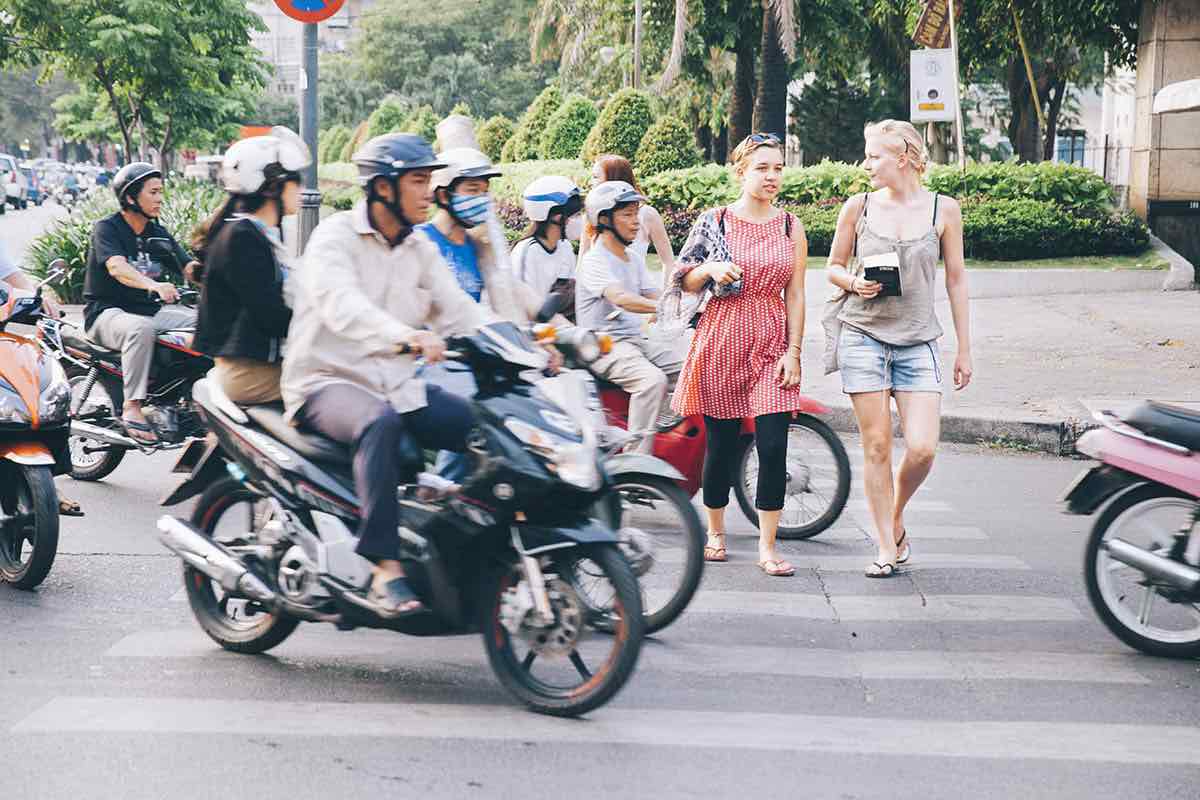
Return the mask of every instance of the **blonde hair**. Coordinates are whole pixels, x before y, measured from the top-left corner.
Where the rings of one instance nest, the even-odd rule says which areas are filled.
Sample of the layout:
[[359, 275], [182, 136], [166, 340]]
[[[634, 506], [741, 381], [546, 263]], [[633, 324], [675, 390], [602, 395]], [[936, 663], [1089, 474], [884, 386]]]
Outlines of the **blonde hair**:
[[[746, 161], [759, 149], [766, 147], [778, 150], [782, 156], [784, 155], [783, 144], [778, 138], [772, 135], [759, 133], [746, 137], [735, 147], [730, 157], [730, 163], [736, 177], [741, 178], [744, 172]], [[762, 138], [770, 135], [771, 138]]]
[[864, 130], [864, 138], [868, 139], [872, 137], [887, 137], [891, 139], [895, 150], [907, 155], [912, 166], [919, 174], [924, 174], [928, 164], [928, 154], [923, 137], [911, 123], [906, 121], [890, 119], [886, 119], [875, 123], [868, 124]]

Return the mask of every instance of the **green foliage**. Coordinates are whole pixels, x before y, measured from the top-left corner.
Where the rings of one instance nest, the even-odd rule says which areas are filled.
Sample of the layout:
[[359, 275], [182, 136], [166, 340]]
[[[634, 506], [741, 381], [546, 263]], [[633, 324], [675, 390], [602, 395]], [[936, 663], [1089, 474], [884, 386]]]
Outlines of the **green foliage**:
[[299, 130], [299, 109], [297, 97], [265, 92], [254, 99], [250, 112], [243, 120], [246, 124], [268, 126], [282, 125], [296, 132]]
[[340, 186], [322, 190], [322, 204], [340, 211], [351, 209], [358, 200], [364, 196], [361, 188], [354, 186]]
[[324, 145], [320, 148], [319, 157], [320, 162], [335, 162], [341, 160], [341, 154], [352, 133], [346, 126], [337, 125], [326, 132]]
[[555, 175], [568, 177], [582, 187], [589, 181], [590, 169], [578, 159], [564, 159], [551, 161], [532, 161], [513, 163], [505, 163], [502, 168], [503, 176], [491, 180], [491, 194], [498, 200], [520, 205], [522, 191], [535, 179], [544, 176]]
[[966, 257], [1008, 260], [1069, 256], [1124, 254], [1140, 252], [1148, 245], [1148, 231], [1143, 223], [1130, 213], [1116, 214], [1070, 209], [1053, 202], [1028, 199], [987, 199], [963, 203], [964, 241]]
[[540, 93], [519, 120], [516, 131], [506, 146], [509, 150], [504, 156], [504, 160], [513, 161], [521, 161], [537, 159], [540, 139], [547, 126], [550, 119], [563, 103], [563, 95], [556, 85], [549, 85]]
[[671, 116], [664, 116], [654, 123], [647, 131], [642, 139], [638, 149], [635, 164], [639, 178], [651, 176], [668, 170], [688, 168], [697, 165], [701, 160], [693, 132], [678, 119]]
[[348, 54], [321, 52], [319, 66], [319, 117], [323, 125], [341, 124], [351, 126], [368, 117], [388, 93], [383, 85], [362, 75]]
[[793, 120], [790, 132], [798, 138], [805, 164], [814, 164], [826, 159], [842, 162], [861, 161], [863, 154], [863, 130], [868, 122], [888, 117], [882, 85], [862, 79], [846, 79], [835, 76], [819, 78], [811, 84], [805, 85], [800, 93], [792, 96]]
[[472, 112], [469, 106], [463, 102], [459, 102], [450, 110], [447, 116], [460, 115], [473, 118]]
[[358, 176], [358, 171], [355, 164], [344, 162], [321, 163], [318, 167], [318, 177], [321, 182], [330, 181], [342, 183], [356, 183]]
[[700, 210], [731, 202], [739, 196], [739, 190], [728, 167], [714, 163], [688, 169], [663, 172], [639, 181], [640, 187], [651, 205], [660, 210], [668, 208]]
[[1112, 189], [1100, 175], [1084, 167], [1048, 162], [1032, 164], [997, 163], [971, 165], [964, 174], [951, 165], [931, 168], [926, 181], [930, 189], [961, 198], [977, 196], [1011, 199], [1021, 198], [1053, 202], [1066, 206], [1102, 211], [1110, 208], [1114, 200]]
[[432, 144], [436, 138], [436, 126], [442, 120], [429, 105], [416, 108], [404, 121], [402, 128], [403, 132], [417, 134]]
[[542, 159], [563, 159], [578, 158], [588, 134], [598, 118], [598, 112], [594, 104], [585, 97], [575, 95], [568, 98], [549, 118], [540, 139], [539, 154]]
[[642, 138], [653, 123], [654, 119], [649, 94], [631, 89], [623, 89], [610, 98], [588, 136], [583, 151], [583, 158], [589, 162], [604, 154], [618, 154], [634, 162]]
[[368, 139], [387, 133], [403, 129], [410, 114], [410, 110], [403, 100], [394, 96], [389, 96], [383, 100], [368, 118]]
[[369, 123], [365, 121], [360, 123], [351, 133], [347, 138], [346, 142], [337, 160], [341, 162], [350, 162], [354, 154], [368, 138], [369, 128]]
[[506, 117], [499, 115], [494, 115], [477, 128], [477, 140], [482, 151], [495, 163], [505, 160], [503, 156], [503, 149], [512, 137], [515, 131], [515, 124]]
[[[40, 278], [46, 275], [48, 264], [57, 257], [67, 260], [67, 276], [55, 289], [66, 303], [80, 303], [82, 299], [87, 254], [94, 222], [117, 211], [117, 204], [112, 192], [102, 191], [93, 193], [68, 216], [55, 221], [48, 230], [31, 243], [28, 264], [30, 273]], [[223, 202], [225, 195], [218, 186], [210, 182], [178, 179], [169, 182], [165, 191], [160, 220], [176, 240], [189, 249], [194, 229]]]

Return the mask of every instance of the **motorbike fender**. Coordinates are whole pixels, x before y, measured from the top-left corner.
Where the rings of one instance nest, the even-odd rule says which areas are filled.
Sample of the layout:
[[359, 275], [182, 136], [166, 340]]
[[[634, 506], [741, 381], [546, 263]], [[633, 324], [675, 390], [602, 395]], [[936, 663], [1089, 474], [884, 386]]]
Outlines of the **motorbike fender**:
[[596, 519], [582, 519], [571, 525], [551, 527], [517, 523], [517, 528], [523, 545], [527, 553], [532, 555], [537, 553], [571, 546], [607, 543], [616, 544], [618, 539], [614, 530]]
[[171, 491], [160, 501], [160, 505], [166, 507], [176, 505], [201, 493], [211, 484], [226, 474], [226, 459], [217, 441], [214, 436], [210, 439], [197, 439], [192, 441], [181, 455], [172, 471], [176, 473], [188, 472], [188, 477]]
[[56, 462], [54, 457], [47, 445], [37, 442], [15, 442], [0, 444], [0, 459], [8, 460], [18, 464], [29, 466], [54, 466]]
[[685, 477], [682, 473], [669, 463], [659, 458], [641, 453], [620, 453], [607, 458], [604, 463], [605, 470], [613, 480], [619, 475], [632, 473], [645, 474], [664, 478], [674, 481], [684, 481]]
[[1136, 484], [1145, 482], [1144, 478], [1124, 470], [1105, 465], [1100, 465], [1082, 473], [1073, 485], [1069, 487], [1063, 498], [1069, 514], [1088, 515], [1093, 513], [1113, 496]]

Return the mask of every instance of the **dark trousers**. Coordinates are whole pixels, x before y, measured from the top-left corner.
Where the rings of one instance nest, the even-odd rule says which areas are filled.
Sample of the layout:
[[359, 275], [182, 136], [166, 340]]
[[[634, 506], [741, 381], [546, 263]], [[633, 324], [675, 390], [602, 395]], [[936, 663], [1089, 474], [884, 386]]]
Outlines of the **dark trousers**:
[[353, 448], [353, 472], [361, 513], [357, 553], [371, 560], [397, 559], [399, 554], [397, 486], [412, 482], [423, 465], [421, 449], [463, 451], [475, 420], [469, 402], [433, 385], [427, 386], [427, 406], [401, 415], [386, 401], [348, 383], [335, 383], [321, 388], [305, 401], [298, 414], [301, 425]]
[[[765, 511], [777, 511], [783, 508], [786, 480], [787, 434], [791, 413], [783, 412], [759, 416], [755, 418], [756, 430], [755, 442], [759, 463], [755, 504], [757, 509]], [[721, 419], [705, 416], [706, 448], [702, 479], [703, 501], [705, 506], [711, 508], [723, 508], [728, 504], [730, 487], [736, 478], [740, 448], [741, 419]]]

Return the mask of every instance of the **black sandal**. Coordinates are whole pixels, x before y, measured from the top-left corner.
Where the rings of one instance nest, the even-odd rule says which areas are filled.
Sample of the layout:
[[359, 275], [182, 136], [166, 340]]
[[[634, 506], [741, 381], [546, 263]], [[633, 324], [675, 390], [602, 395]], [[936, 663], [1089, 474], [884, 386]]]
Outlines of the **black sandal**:
[[84, 517], [85, 514], [78, 503], [60, 496], [59, 501], [59, 512], [60, 516], [71, 517]]
[[878, 563], [880, 562], [872, 562], [865, 572], [865, 577], [870, 578], [884, 579], [893, 577], [898, 571], [895, 564], [890, 562]]
[[896, 561], [897, 565], [906, 563], [911, 558], [911, 546], [906, 544], [907, 540], [907, 536], [906, 529], [902, 529], [902, 534], [900, 538], [896, 543], [898, 554]]

